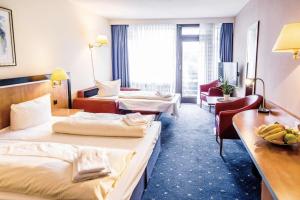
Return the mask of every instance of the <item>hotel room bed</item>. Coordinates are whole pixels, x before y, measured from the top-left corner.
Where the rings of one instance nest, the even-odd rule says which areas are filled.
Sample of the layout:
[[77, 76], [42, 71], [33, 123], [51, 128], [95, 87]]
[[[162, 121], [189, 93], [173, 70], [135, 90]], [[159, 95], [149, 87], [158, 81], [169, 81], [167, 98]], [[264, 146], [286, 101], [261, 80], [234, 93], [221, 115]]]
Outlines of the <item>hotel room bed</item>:
[[175, 94], [171, 101], [167, 101], [159, 100], [139, 99], [130, 99], [120, 98], [116, 96], [110, 97], [100, 97], [96, 95], [89, 98], [92, 99], [117, 101], [119, 106], [119, 109], [122, 110], [139, 111], [154, 112], [167, 113], [176, 116], [178, 116], [178, 110], [180, 106], [180, 96], [179, 94]]
[[[125, 98], [121, 98], [117, 96], [107, 97], [101, 97], [97, 95], [98, 91], [98, 87], [92, 87], [85, 89], [77, 91], [77, 97], [73, 101], [73, 107], [78, 109], [82, 109], [88, 112], [103, 112], [118, 113], [122, 110], [136, 111], [147, 114], [148, 113], [156, 114], [159, 113], [167, 113], [178, 117], [178, 110], [180, 106], [181, 102], [181, 98], [180, 94], [175, 94], [169, 101], [156, 99], [154, 100], [138, 98], [140, 99], [129, 98], [131, 99]], [[133, 92], [140, 92], [135, 89], [121, 88], [120, 95]]]
[[[53, 117], [51, 122], [23, 130], [16, 131], [12, 131], [8, 128], [0, 130], [0, 140], [19, 140], [39, 142], [53, 142], [69, 144], [92, 146], [101, 147], [126, 149], [135, 151], [136, 153], [126, 169], [117, 181], [115, 186], [112, 191], [108, 193], [106, 199], [111, 200], [121, 200], [136, 199], [140, 198], [147, 180], [148, 180], [159, 152], [160, 146], [160, 134], [161, 126], [160, 122], [153, 122], [152, 124], [143, 138], [131, 138], [109, 137], [85, 136], [52, 133], [51, 126], [53, 122], [64, 119], [62, 117]], [[0, 199], [8, 199], [6, 200], [15, 199], [36, 199], [40, 200], [44, 198], [10, 192], [0, 192]]]

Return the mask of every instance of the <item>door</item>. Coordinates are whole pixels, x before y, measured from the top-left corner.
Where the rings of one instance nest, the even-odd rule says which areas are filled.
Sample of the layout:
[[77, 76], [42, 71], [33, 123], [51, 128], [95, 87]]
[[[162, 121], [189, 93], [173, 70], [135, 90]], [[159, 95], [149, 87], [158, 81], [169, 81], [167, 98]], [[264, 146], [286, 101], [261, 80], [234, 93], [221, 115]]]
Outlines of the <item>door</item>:
[[187, 103], [197, 103], [197, 98], [199, 90], [199, 82], [198, 84], [199, 77], [201, 46], [199, 40], [199, 25], [178, 25], [177, 28], [177, 78], [176, 89], [178, 93], [181, 93], [182, 97], [182, 102]]

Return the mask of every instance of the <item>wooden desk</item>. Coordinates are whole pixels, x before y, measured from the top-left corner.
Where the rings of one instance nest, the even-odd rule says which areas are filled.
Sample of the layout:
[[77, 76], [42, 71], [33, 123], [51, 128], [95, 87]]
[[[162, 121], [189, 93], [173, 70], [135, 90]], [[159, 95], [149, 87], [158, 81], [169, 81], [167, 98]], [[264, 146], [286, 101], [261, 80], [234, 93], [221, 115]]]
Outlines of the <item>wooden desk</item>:
[[253, 161], [262, 177], [262, 199], [272, 199], [289, 200], [300, 199], [300, 145], [286, 146], [278, 146], [270, 143], [256, 136], [255, 132], [258, 127], [263, 124], [275, 123], [276, 121], [294, 128], [299, 121], [295, 118], [289, 115], [280, 113], [274, 114], [260, 114], [255, 110], [250, 110], [248, 111], [242, 112], [234, 116], [233, 120], [233, 124], [246, 148]]

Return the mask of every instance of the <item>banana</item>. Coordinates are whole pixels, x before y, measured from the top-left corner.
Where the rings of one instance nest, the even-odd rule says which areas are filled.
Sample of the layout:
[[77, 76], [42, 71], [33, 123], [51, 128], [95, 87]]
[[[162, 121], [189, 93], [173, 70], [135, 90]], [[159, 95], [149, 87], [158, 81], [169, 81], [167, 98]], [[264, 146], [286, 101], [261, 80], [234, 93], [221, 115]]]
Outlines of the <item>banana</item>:
[[287, 132], [284, 130], [283, 131], [277, 132], [273, 134], [269, 135], [263, 138], [266, 140], [270, 141], [275, 140], [284, 136]]
[[276, 128], [262, 134], [260, 136], [264, 138], [270, 135], [271, 135], [275, 134], [284, 130], [284, 128], [283, 130], [280, 126], [279, 128]]
[[275, 129], [278, 130], [284, 130], [284, 126], [279, 124], [271, 124], [273, 125], [269, 125], [261, 130], [259, 134], [260, 135], [263, 137], [264, 137], [270, 134], [271, 133], [275, 133], [272, 131], [275, 131]]
[[264, 129], [268, 126], [266, 125], [263, 125], [259, 126], [259, 127], [257, 131], [257, 132], [259, 135], [262, 131]]
[[275, 144], [277, 144], [281, 145], [285, 144], [283, 141], [275, 140], [270, 141]]

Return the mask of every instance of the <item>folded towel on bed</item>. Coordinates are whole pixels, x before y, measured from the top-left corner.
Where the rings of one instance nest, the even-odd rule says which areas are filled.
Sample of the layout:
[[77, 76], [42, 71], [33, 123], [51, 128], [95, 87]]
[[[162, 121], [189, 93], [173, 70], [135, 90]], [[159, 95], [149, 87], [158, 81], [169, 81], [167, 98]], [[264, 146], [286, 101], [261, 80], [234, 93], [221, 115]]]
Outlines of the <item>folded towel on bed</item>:
[[110, 171], [108, 171], [102, 170], [104, 171], [91, 173], [80, 175], [81, 174], [77, 174], [73, 172], [73, 175], [72, 182], [76, 183], [86, 181], [95, 179], [104, 177], [109, 175], [110, 173]]
[[151, 123], [154, 119], [154, 115], [145, 115], [144, 118], [148, 120], [149, 123], [136, 126], [129, 126], [124, 122], [123, 118], [126, 116], [122, 115], [106, 113], [90, 113], [80, 112], [63, 120], [57, 122], [52, 125], [53, 131], [59, 133], [71, 134], [82, 135], [105, 136], [112, 137], [112, 136], [123, 137], [143, 137]]
[[81, 151], [80, 151], [76, 160], [75, 164], [79, 174], [83, 175], [84, 174], [101, 172], [102, 171], [105, 169], [109, 168], [108, 162], [107, 159], [108, 159], [106, 154], [104, 153], [106, 152], [102, 152], [91, 150], [83, 150]]
[[[43, 199], [76, 199], [80, 200], [95, 199], [107, 199], [107, 195], [114, 189], [117, 182], [121, 180], [122, 175], [130, 164], [135, 153], [134, 151], [122, 149], [102, 148], [91, 146], [86, 146], [47, 142], [37, 142], [14, 140], [8, 140], [0, 139], [0, 187], [2, 191], [9, 191], [13, 193], [21, 193], [25, 195], [34, 196], [38, 195]], [[80, 181], [86, 180], [90, 181], [83, 182], [76, 184], [72, 183], [73, 170], [73, 162], [77, 157], [79, 151], [88, 149], [93, 149], [100, 152], [103, 151], [107, 155], [111, 171], [106, 177], [100, 178], [101, 176], [97, 174], [98, 179], [90, 180], [91, 176], [87, 178], [81, 178]], [[101, 171], [102, 175], [106, 172]]]
[[72, 181], [74, 182], [78, 182], [95, 179], [109, 175], [111, 172], [111, 168], [109, 163], [108, 158], [106, 153], [102, 151], [92, 150], [81, 150], [78, 154], [78, 158], [74, 160], [73, 165], [73, 172]]
[[126, 114], [126, 115], [123, 119], [124, 122], [129, 126], [133, 126], [146, 125], [152, 122], [154, 120], [150, 118], [145, 117], [147, 116], [142, 115], [139, 113], [129, 113], [131, 114]]

